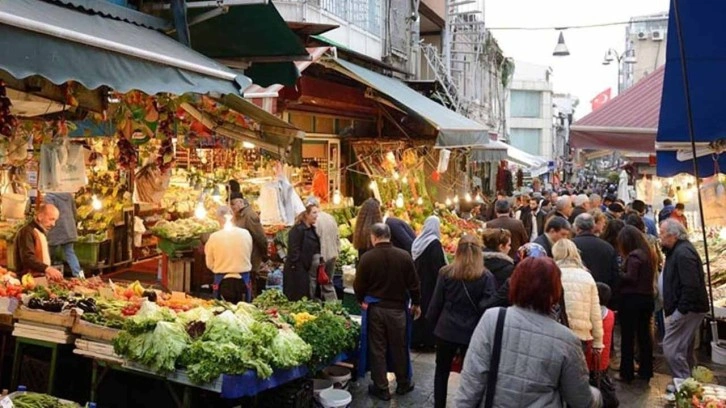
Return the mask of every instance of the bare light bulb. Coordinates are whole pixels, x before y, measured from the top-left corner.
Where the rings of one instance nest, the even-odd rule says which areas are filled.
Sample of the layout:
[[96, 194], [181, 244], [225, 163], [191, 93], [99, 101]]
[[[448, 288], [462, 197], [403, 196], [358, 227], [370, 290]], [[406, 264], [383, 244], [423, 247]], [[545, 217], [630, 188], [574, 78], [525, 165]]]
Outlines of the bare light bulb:
[[207, 212], [203, 202], [199, 201], [196, 206], [194, 212], [195, 218], [201, 220], [205, 218], [206, 218]]
[[448, 207], [452, 205], [452, 201], [448, 196], [445, 201], [446, 206]]
[[472, 201], [472, 197], [471, 197], [470, 193], [466, 192], [468, 193], [466, 193], [464, 198], [467, 203], [471, 202]]
[[245, 141], [243, 142], [242, 143], [242, 147], [246, 149], [254, 149], [256, 147], [253, 143]]
[[342, 201], [341, 194], [339, 190], [336, 190], [333, 195], [333, 204], [336, 205], [340, 205], [341, 201]]
[[394, 171], [393, 174], [393, 179], [395, 180], [399, 180], [400, 176], [398, 172]]
[[719, 234], [719, 238], [722, 240], [726, 240], [726, 227], [722, 227], [720, 230]]
[[375, 180], [373, 181], [371, 181], [369, 185], [369, 189], [374, 190], [377, 186], [377, 184]]
[[458, 195], [459, 194], [455, 195], [453, 201], [456, 203], [460, 202], [459, 201], [459, 197]]
[[404, 176], [402, 179], [402, 183], [404, 184], [408, 184], [408, 180], [407, 176]]
[[103, 206], [102, 202], [98, 198], [95, 194], [93, 194], [91, 200], [91, 205], [94, 211], [95, 210], [101, 210]]
[[404, 206], [404, 197], [402, 193], [398, 193], [397, 197], [395, 201], [395, 204], [397, 208], [403, 208]]
[[480, 202], [482, 202], [482, 198], [481, 198], [480, 194], [477, 193], [476, 198], [475, 196], [475, 201]]
[[228, 231], [233, 229], [234, 225], [232, 222], [232, 215], [230, 214], [225, 214], [224, 219], [225, 217], [225, 223], [223, 228]]
[[417, 201], [415, 202], [419, 205], [423, 205], [423, 201], [422, 197], [418, 197]]

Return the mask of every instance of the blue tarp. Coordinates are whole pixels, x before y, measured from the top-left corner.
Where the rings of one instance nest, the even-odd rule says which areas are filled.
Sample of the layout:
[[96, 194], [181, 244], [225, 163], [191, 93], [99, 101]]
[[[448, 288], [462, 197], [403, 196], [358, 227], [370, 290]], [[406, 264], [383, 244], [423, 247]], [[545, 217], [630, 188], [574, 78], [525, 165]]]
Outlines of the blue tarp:
[[[696, 142], [708, 142], [726, 137], [726, 110], [723, 98], [726, 93], [726, 81], [723, 76], [726, 71], [726, 43], [724, 39], [723, 22], [726, 17], [726, 1], [714, 0], [692, 1], [679, 0], [678, 8], [680, 20], [681, 38], [679, 38], [675, 19], [675, 2], [671, 0], [667, 39], [666, 66], [657, 139], [657, 143], [690, 142], [687, 106], [680, 50], [681, 40], [685, 54], [690, 92], [689, 97], [693, 116], [694, 138]], [[693, 161], [677, 161], [675, 151], [660, 152], [657, 156], [657, 172], [659, 176], [670, 176], [682, 172], [693, 173]], [[713, 175], [714, 167], [712, 157], [704, 157], [699, 160], [699, 172], [701, 176]], [[720, 160], [722, 173], [726, 168], [726, 159], [721, 156]]]

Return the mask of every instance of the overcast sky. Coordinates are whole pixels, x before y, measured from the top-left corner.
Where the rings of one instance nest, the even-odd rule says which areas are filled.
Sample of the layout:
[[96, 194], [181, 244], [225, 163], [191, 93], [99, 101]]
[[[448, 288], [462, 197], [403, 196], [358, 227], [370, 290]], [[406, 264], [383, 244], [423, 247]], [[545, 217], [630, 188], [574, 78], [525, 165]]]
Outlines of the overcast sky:
[[[610, 47], [622, 52], [625, 47], [625, 25], [595, 28], [564, 30], [565, 40], [571, 55], [566, 57], [553, 57], [552, 52], [557, 42], [558, 34], [555, 30], [528, 31], [520, 30], [492, 30], [505, 55], [521, 61], [553, 67], [554, 91], [560, 93], [571, 93], [581, 100], [574, 117], [579, 118], [590, 112], [590, 99], [610, 86], [613, 90], [613, 97], [617, 92], [617, 65], [602, 66], [603, 56]], [[669, 0], [485, 0], [486, 23], [490, 28], [503, 27], [533, 27], [566, 26], [627, 21], [632, 17], [668, 11]]]

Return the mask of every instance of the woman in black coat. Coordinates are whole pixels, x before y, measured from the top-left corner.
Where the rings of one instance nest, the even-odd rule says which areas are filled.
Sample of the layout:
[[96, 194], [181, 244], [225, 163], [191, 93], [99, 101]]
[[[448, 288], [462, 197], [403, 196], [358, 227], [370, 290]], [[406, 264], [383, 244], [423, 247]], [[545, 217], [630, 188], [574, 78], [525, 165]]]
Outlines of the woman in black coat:
[[493, 274], [496, 279], [496, 288], [501, 287], [508, 278], [512, 275], [514, 268], [514, 260], [508, 254], [511, 247], [511, 234], [509, 230], [503, 229], [495, 229], [489, 228], [482, 233], [484, 245], [483, 255], [485, 267]]
[[296, 224], [291, 229], [288, 236], [288, 254], [285, 260], [283, 276], [283, 291], [290, 301], [300, 300], [304, 297], [313, 299], [317, 281], [316, 271], [320, 258], [320, 241], [314, 227], [320, 209], [315, 205], [307, 205], [305, 211], [298, 215]]
[[440, 239], [440, 219], [435, 216], [430, 216], [425, 221], [422, 232], [413, 242], [411, 250], [420, 283], [421, 293], [421, 306], [422, 316], [413, 323], [412, 341], [411, 348], [423, 350], [433, 350], [436, 342], [433, 334], [434, 326], [425, 317], [429, 307], [430, 300], [433, 295], [440, 269], [446, 265], [446, 259]]
[[485, 309], [484, 304], [495, 292], [495, 278], [484, 267], [481, 247], [476, 237], [469, 235], [464, 235], [459, 242], [453, 264], [442, 268], [438, 276], [434, 293], [426, 317], [435, 327], [434, 333], [437, 339], [434, 393], [435, 408], [446, 408], [447, 386], [453, 360], [457, 353], [464, 357], [468, 348], [471, 337]]

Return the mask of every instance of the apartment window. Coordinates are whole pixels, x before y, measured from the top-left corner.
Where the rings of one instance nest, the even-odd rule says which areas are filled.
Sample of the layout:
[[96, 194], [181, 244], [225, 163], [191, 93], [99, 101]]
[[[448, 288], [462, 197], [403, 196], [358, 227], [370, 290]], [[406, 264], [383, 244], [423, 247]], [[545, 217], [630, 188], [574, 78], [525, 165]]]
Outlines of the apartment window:
[[541, 115], [541, 92], [535, 91], [511, 90], [511, 117], [520, 118], [539, 118]]
[[510, 138], [509, 143], [510, 145], [528, 153], [539, 156], [541, 155], [541, 129], [535, 128], [510, 128]]
[[382, 7], [381, 0], [315, 0], [309, 3], [317, 5], [322, 9], [329, 12], [334, 15], [359, 27], [374, 35], [381, 36], [381, 24], [382, 20], [381, 9]]

